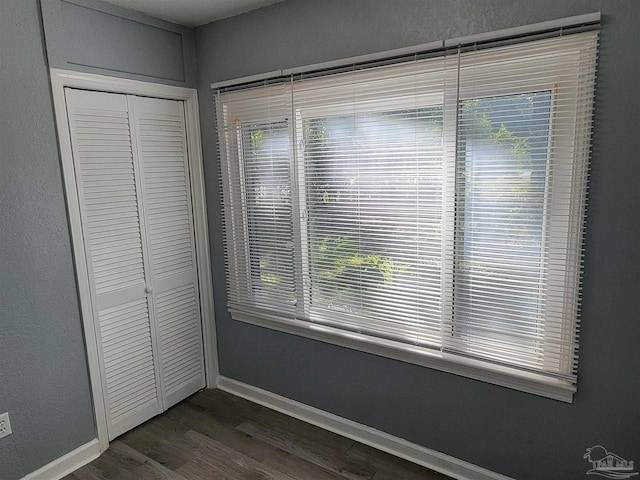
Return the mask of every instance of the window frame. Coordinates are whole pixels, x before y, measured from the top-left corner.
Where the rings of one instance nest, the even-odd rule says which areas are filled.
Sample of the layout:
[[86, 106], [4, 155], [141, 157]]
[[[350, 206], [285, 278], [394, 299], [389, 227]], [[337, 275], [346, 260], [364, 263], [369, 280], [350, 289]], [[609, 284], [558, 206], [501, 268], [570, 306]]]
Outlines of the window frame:
[[[571, 403], [576, 384], [544, 374], [503, 365], [446, 351], [447, 331], [441, 333], [441, 350], [418, 347], [314, 322], [310, 311], [304, 311], [305, 306], [309, 305], [308, 250], [306, 230], [306, 218], [304, 174], [300, 159], [304, 155], [301, 151], [302, 123], [305, 118], [317, 118], [323, 114], [339, 115], [340, 101], [333, 105], [321, 104], [303, 109], [295, 109], [286, 101], [282, 101], [283, 111], [274, 117], [289, 122], [290, 137], [292, 220], [293, 224], [295, 259], [294, 275], [298, 299], [295, 315], [275, 315], [271, 312], [239, 308], [229, 309], [233, 319], [317, 340], [472, 378], [518, 390]], [[552, 132], [558, 128], [553, 112], [558, 93], [558, 84], [552, 87], [536, 81], [514, 90], [497, 89], [491, 84], [467, 86], [459, 75], [458, 64], [444, 57], [444, 73], [449, 87], [442, 91], [443, 107], [444, 175], [454, 175], [458, 160], [455, 147], [452, 152], [447, 146], [454, 144], [458, 137], [457, 124], [458, 109], [464, 100], [521, 94], [550, 90], [552, 99], [549, 130], [549, 143], [553, 138]], [[454, 242], [457, 219], [450, 213], [455, 211], [455, 187], [453, 192], [443, 193], [443, 242]], [[224, 106], [219, 112], [218, 123], [229, 126], [229, 119], [249, 115], [251, 111], [250, 101], [255, 92], [249, 91], [233, 95], [246, 95], [246, 109], [236, 107], [231, 113]], [[225, 152], [222, 146], [220, 152], [223, 178], [222, 186], [226, 201], [230, 194], [228, 157], [234, 152]], [[570, 156], [563, 156], [549, 148], [547, 166], [560, 159], [572, 164], [575, 160], [575, 152]], [[547, 229], [549, 204], [553, 204], [553, 188], [547, 188], [544, 204], [543, 228]], [[448, 314], [447, 307], [453, 313], [452, 291], [443, 291], [443, 317]], [[453, 255], [447, 259], [443, 250], [443, 275], [453, 275], [454, 266]], [[575, 117], [569, 119], [562, 117], [567, 124], [577, 125], [582, 118], [589, 118], [590, 112], [579, 112], [576, 107]], [[227, 228], [227, 249], [237, 250], [238, 239], [233, 238], [235, 228]], [[575, 336], [577, 318], [564, 319], [567, 335]], [[237, 221], [229, 202], [224, 201], [226, 222]], [[392, 111], [396, 103], [382, 110], [376, 105], [386, 103], [382, 101], [372, 102], [371, 111]], [[574, 67], [558, 61], [558, 70], [574, 74]], [[475, 53], [474, 62], [482, 64], [483, 52]], [[239, 242], [247, 246], [246, 212], [243, 208], [245, 219], [245, 241]], [[332, 81], [331, 77], [312, 79], [317, 82]], [[578, 106], [578, 95], [574, 88], [570, 90]], [[572, 274], [578, 282], [580, 273], [578, 267]], [[510, 47], [516, 50], [527, 46], [523, 44]], [[450, 324], [443, 322], [443, 331]], [[237, 158], [241, 158], [241, 152], [236, 152]], [[231, 266], [238, 268], [237, 261]], [[569, 231], [573, 226], [564, 226]]]
[[[572, 217], [569, 206], [557, 201], [558, 193], [575, 181], [574, 177], [568, 180], [561, 176], [553, 176], [549, 182], [550, 169], [559, 165], [574, 169], [574, 164], [582, 159], [569, 149], [558, 150], [552, 146], [554, 139], [553, 131], [570, 129], [578, 124], [580, 118], [578, 93], [579, 73], [566, 59], [572, 55], [572, 51], [563, 51], [558, 53], [552, 66], [543, 61], [535, 61], [536, 53], [527, 53], [527, 43], [508, 47], [512, 51], [497, 63], [525, 62], [528, 69], [535, 70], [539, 68], [553, 71], [554, 76], [562, 78], [576, 77], [575, 81], [554, 82], [550, 83], [537, 79], [531, 79], [525, 84], [514, 82], [518, 86], [507, 90], [488, 81], [465, 86], [464, 75], [460, 75], [458, 90], [458, 109], [464, 101], [525, 94], [546, 91], [551, 91], [551, 108], [549, 122], [549, 145], [548, 149], [543, 221], [543, 243], [568, 243], [569, 232], [565, 235], [556, 232], [571, 229], [575, 219], [564, 222], [558, 221], [558, 211], [563, 210], [567, 217]], [[474, 52], [470, 57], [472, 61], [462, 68], [492, 70], [496, 65], [485, 61], [485, 56], [492, 56], [492, 50], [485, 52]], [[555, 362], [547, 356], [543, 356], [544, 371], [568, 372], [571, 367], [570, 363]], [[577, 312], [575, 317], [562, 319], [563, 338], [575, 336]], [[554, 254], [555, 258], [546, 260], [545, 265], [565, 265], [568, 252], [564, 251], [560, 254]], [[560, 102], [567, 109], [567, 100], [574, 112], [573, 116], [555, 115], [555, 110]], [[564, 272], [575, 277], [574, 282], [579, 281], [580, 268], [575, 268], [574, 272]], [[510, 69], [509, 74], [514, 77], [520, 74]], [[549, 345], [546, 335], [544, 344]], [[542, 316], [547, 319], [547, 311]], [[581, 217], [582, 211], [576, 216]], [[548, 186], [552, 181], [554, 186]], [[571, 191], [576, 187], [570, 186]], [[566, 285], [567, 280], [561, 282]]]
[[[406, 109], [425, 108], [442, 106], [444, 111], [444, 101], [445, 93], [441, 86], [445, 76], [440, 65], [425, 76], [433, 83], [428, 92], [404, 98], [392, 97], [383, 97], [364, 103], [358, 103], [357, 114], [385, 113]], [[291, 188], [298, 191], [299, 206], [305, 205], [306, 201], [304, 184], [305, 180], [304, 169], [304, 149], [301, 145], [300, 137], [304, 121], [330, 117], [344, 116], [353, 113], [353, 102], [339, 102], [329, 103], [318, 101], [313, 104], [305, 103], [304, 107], [295, 107], [297, 141], [295, 156], [293, 160], [299, 173], [299, 184]], [[321, 314], [318, 308], [314, 308], [306, 298], [302, 309], [298, 309], [298, 318], [303, 319], [315, 326], [312, 330], [322, 325], [330, 328], [332, 324], [351, 327], [342, 329], [335, 327], [336, 331], [345, 331], [359, 335], [358, 315], [352, 315], [337, 311], [333, 311], [333, 319]], [[295, 245], [302, 250], [299, 255], [302, 259], [301, 272], [304, 279], [310, 279], [309, 250], [307, 236], [301, 237], [301, 245]], [[321, 86], [326, 83], [328, 88], [341, 89], [350, 88], [347, 82], [336, 86], [332, 77], [312, 80], [312, 89], [324, 88]], [[443, 59], [434, 59], [414, 63], [404, 66], [405, 71], [410, 72], [422, 64], [443, 64]], [[369, 325], [376, 324], [380, 326], [386, 325], [386, 321], [368, 317], [366, 320]], [[300, 223], [300, 231], [306, 230], [305, 222], [298, 221], [300, 217], [294, 217], [294, 223]], [[374, 71], [365, 73], [371, 80], [376, 81], [378, 74]], [[293, 91], [294, 100], [297, 95], [304, 94], [305, 87]], [[310, 285], [304, 285], [304, 296], [310, 296]], [[451, 296], [452, 292], [446, 292], [444, 283], [442, 297]], [[303, 218], [308, 219], [307, 207], [303, 208]], [[439, 348], [440, 344], [429, 347], [416, 347], [419, 348]], [[359, 334], [375, 339], [379, 338], [373, 335]], [[412, 345], [397, 341], [399, 345]], [[444, 236], [441, 237], [444, 252]], [[416, 99], [421, 99], [420, 103], [416, 105]], [[443, 146], [443, 164], [444, 162], [444, 144]]]

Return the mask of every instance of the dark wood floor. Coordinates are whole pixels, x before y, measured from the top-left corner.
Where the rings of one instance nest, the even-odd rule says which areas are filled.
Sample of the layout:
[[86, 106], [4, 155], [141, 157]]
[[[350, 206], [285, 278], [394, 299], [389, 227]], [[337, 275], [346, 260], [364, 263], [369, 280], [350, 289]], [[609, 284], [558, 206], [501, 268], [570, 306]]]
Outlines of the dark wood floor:
[[67, 476], [62, 480], [308, 480], [452, 480], [444, 476], [351, 440], [218, 390], [205, 390], [193, 396], [152, 420], [116, 439], [98, 459]]

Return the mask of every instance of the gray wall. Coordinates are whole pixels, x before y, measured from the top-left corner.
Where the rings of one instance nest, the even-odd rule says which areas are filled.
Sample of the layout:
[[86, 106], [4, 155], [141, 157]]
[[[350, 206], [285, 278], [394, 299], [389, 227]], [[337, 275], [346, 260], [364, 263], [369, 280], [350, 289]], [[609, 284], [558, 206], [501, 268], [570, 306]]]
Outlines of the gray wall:
[[9, 411], [14, 434], [0, 440], [0, 479], [9, 480], [20, 478], [94, 438], [95, 432], [76, 287], [50, 91], [41, 34], [37, 0], [3, 0], [0, 4], [0, 153], [0, 413]]
[[[221, 374], [319, 408], [521, 480], [585, 478], [589, 465], [582, 457], [587, 447], [598, 444], [640, 465], [640, 354], [640, 322], [638, 317], [640, 212], [639, 112], [640, 44], [637, 21], [640, 16], [640, 1], [475, 0], [291, 0], [195, 29], [205, 162]], [[233, 321], [226, 311], [213, 100], [208, 86], [211, 82], [362, 54], [593, 12], [602, 11], [603, 21], [590, 201], [588, 216], [580, 362], [578, 392], [572, 405], [468, 379]]]
[[96, 437], [67, 217], [45, 51], [42, 21], [44, 16], [50, 64], [55, 67], [183, 86], [196, 86], [196, 72], [193, 30], [115, 7], [96, 0], [42, 0], [42, 14], [37, 0], [0, 0], [0, 96], [2, 100], [0, 112], [0, 340], [0, 413], [9, 411], [14, 434], [0, 440], [0, 480], [19, 479]]
[[99, 0], [41, 0], [48, 60], [51, 67], [120, 77], [194, 88], [197, 82], [195, 58], [194, 33], [192, 29], [108, 4]]

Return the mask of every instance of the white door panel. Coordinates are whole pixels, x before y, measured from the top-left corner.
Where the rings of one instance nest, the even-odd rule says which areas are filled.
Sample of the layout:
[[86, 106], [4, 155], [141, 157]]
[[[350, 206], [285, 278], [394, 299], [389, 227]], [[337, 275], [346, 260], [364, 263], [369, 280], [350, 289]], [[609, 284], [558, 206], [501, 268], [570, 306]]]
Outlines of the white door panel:
[[137, 136], [140, 165], [143, 181], [144, 211], [150, 255], [150, 270], [152, 279], [156, 324], [159, 341], [160, 362], [164, 388], [166, 408], [204, 387], [204, 366], [191, 199], [188, 157], [183, 106], [182, 102], [135, 97], [133, 101], [134, 109], [133, 119]]
[[204, 386], [204, 367], [188, 163], [182, 102], [70, 89], [65, 89], [74, 163], [96, 326], [99, 336], [102, 379], [106, 398], [109, 438], [112, 439], [143, 422]]
[[137, 190], [126, 96], [121, 95], [66, 89], [66, 97], [85, 242], [85, 248], [94, 298], [94, 316], [97, 320], [97, 330], [100, 335], [103, 383], [106, 388], [109, 435], [110, 439], [160, 412], [158, 399], [148, 300], [145, 291], [147, 280], [139, 215], [139, 194]]

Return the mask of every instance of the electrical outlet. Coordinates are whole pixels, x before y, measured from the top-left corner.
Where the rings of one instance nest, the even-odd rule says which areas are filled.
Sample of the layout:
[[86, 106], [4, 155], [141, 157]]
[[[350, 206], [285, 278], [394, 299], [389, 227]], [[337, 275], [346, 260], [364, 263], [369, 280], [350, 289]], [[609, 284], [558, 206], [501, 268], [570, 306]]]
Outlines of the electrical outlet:
[[11, 426], [8, 412], [5, 413], [1, 414], [0, 415], [0, 438], [7, 436], [12, 434]]

